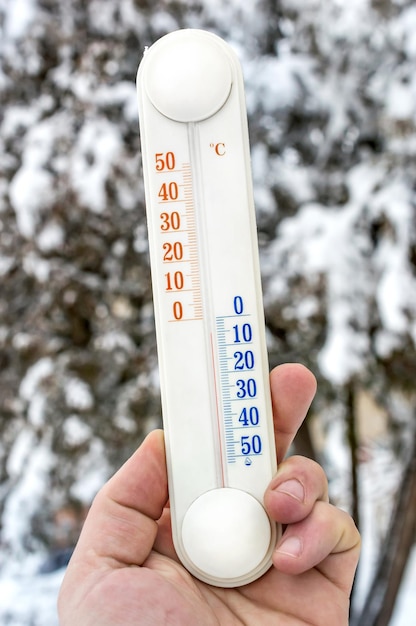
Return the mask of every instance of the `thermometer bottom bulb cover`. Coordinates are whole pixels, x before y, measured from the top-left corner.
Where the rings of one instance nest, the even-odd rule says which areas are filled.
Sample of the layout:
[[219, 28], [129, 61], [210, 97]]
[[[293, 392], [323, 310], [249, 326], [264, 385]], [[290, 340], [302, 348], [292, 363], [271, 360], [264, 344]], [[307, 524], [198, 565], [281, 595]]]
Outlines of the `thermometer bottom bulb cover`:
[[248, 493], [238, 489], [228, 488], [219, 488], [204, 493], [191, 504], [184, 517], [182, 527], [182, 541], [186, 554], [197, 570], [210, 578], [221, 580], [234, 580], [246, 577], [263, 565], [270, 550], [270, 544], [272, 537], [271, 523], [261, 503]]

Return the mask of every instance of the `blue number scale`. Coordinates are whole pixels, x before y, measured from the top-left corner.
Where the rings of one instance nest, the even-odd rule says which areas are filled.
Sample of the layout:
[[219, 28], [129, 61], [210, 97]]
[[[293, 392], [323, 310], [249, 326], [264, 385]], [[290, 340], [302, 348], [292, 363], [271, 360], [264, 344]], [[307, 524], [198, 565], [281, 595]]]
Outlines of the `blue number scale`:
[[203, 581], [221, 587], [236, 587], [254, 581], [269, 569], [278, 531], [262, 505], [265, 489], [277, 469], [268, 370], [255, 217], [251, 178], [247, 123], [241, 69], [235, 53], [222, 39], [208, 32], [193, 29], [176, 31], [162, 38], [147, 50], [137, 72], [138, 100], [151, 265], [173, 537], [178, 557], [190, 572]]

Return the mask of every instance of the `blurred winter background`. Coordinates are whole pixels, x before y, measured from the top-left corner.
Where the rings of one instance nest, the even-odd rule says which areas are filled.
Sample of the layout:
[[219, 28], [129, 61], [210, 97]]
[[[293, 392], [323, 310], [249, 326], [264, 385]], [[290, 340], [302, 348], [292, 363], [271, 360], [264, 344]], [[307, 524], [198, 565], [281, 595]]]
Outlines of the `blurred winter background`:
[[332, 501], [352, 512], [363, 534], [363, 553], [354, 589], [352, 626], [413, 626], [416, 622], [415, 481], [416, 309], [416, 6], [409, 0], [0, 0], [0, 538], [0, 626], [57, 626], [56, 595], [65, 565], [93, 496], [105, 480], [137, 446], [147, 432], [161, 423], [136, 107], [135, 74], [144, 47], [171, 30], [184, 27], [206, 28], [224, 37], [238, 52], [245, 76], [271, 367], [289, 359], [307, 364], [319, 379], [319, 392], [296, 449], [319, 460], [329, 475]]

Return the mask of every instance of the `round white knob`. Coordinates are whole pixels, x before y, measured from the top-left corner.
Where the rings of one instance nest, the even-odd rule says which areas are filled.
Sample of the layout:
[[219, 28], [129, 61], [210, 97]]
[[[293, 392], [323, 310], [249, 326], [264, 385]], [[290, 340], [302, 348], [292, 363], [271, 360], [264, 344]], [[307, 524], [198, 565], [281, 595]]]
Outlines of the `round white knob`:
[[181, 122], [195, 122], [203, 120], [215, 114], [224, 104], [228, 98], [232, 84], [232, 70], [226, 51], [215, 41], [215, 36], [206, 33], [195, 35], [195, 30], [181, 30], [164, 37], [149, 50], [149, 58], [146, 65], [145, 83], [147, 95], [157, 110], [170, 119]]
[[272, 533], [269, 519], [262, 505], [251, 495], [241, 490], [229, 488], [209, 490], [195, 500], [186, 513], [182, 525], [182, 541], [186, 552], [195, 567], [212, 577], [222, 579], [234, 579], [247, 575], [261, 565], [269, 550]]

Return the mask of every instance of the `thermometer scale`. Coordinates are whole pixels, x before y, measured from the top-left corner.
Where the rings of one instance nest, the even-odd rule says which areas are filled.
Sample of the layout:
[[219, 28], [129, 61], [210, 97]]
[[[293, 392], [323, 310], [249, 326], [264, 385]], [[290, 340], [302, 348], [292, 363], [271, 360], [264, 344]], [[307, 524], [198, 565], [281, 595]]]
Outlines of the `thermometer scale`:
[[173, 537], [178, 557], [190, 572], [204, 582], [223, 587], [235, 587], [254, 581], [268, 570], [277, 536], [276, 525], [269, 519], [262, 504], [264, 492], [277, 468], [265, 337], [256, 228], [251, 180], [247, 124], [241, 68], [234, 52], [221, 38], [202, 30], [178, 30], [161, 38], [146, 51], [137, 73], [138, 98], [151, 265]]

